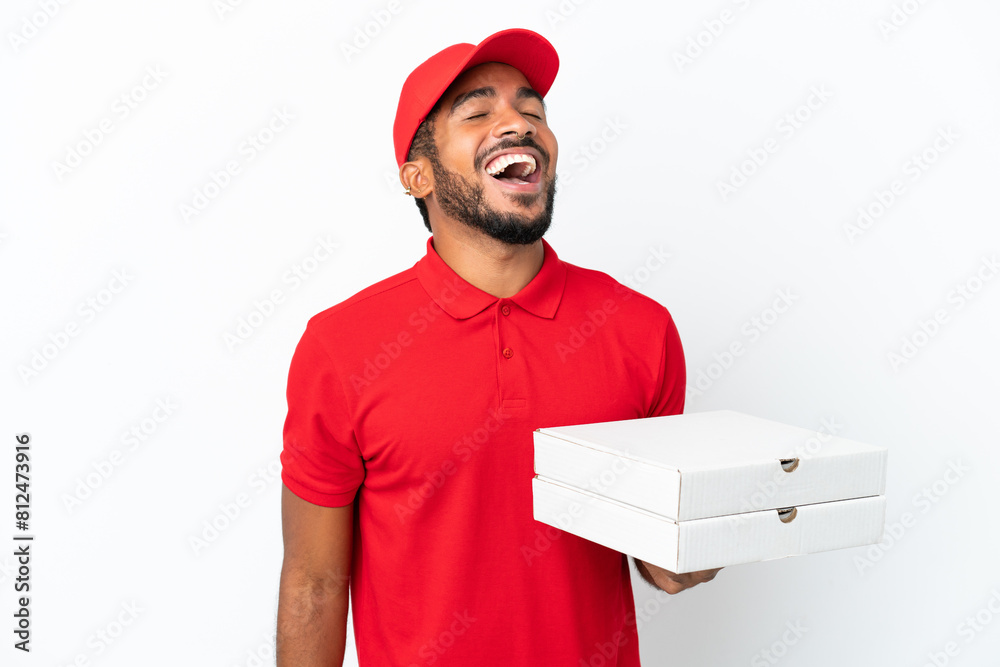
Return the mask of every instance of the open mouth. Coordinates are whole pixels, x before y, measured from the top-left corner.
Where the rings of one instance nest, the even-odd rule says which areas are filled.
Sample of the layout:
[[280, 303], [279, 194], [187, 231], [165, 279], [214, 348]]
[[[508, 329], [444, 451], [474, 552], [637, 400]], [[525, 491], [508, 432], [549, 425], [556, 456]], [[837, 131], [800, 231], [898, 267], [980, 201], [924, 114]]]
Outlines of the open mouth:
[[537, 169], [535, 157], [526, 153], [513, 152], [500, 155], [489, 162], [485, 168], [486, 173], [497, 181], [509, 186], [531, 186], [539, 183], [541, 174]]

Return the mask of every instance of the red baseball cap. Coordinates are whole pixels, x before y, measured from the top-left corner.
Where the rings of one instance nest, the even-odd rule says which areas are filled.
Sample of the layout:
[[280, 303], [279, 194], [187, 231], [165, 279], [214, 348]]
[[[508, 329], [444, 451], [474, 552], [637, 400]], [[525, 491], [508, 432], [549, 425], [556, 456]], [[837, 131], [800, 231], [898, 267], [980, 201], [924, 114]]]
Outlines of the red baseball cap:
[[550, 42], [536, 32], [524, 29], [507, 29], [489, 36], [477, 45], [462, 43], [450, 46], [432, 56], [410, 73], [402, 87], [394, 123], [393, 134], [396, 158], [399, 167], [405, 162], [415, 133], [432, 108], [455, 79], [468, 69], [487, 62], [499, 62], [513, 66], [523, 74], [533, 89], [543, 96], [547, 93], [555, 78], [559, 64], [558, 55]]

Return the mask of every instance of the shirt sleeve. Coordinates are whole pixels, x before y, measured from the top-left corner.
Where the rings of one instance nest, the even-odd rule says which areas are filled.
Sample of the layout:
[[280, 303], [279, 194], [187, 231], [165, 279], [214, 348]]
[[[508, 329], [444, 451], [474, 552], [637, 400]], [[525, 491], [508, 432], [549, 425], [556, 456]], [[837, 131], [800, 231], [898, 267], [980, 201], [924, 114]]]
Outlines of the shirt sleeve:
[[307, 327], [295, 350], [290, 366], [287, 388], [288, 410], [283, 429], [283, 448], [280, 457], [283, 483], [296, 495], [314, 504], [327, 507], [339, 507], [351, 504], [366, 474], [342, 385], [330, 357], [314, 333]]
[[686, 368], [683, 350], [679, 334], [672, 317], [668, 314], [668, 318], [661, 355], [660, 378], [659, 388], [652, 408], [648, 417], [663, 416], [683, 413], [686, 395]]

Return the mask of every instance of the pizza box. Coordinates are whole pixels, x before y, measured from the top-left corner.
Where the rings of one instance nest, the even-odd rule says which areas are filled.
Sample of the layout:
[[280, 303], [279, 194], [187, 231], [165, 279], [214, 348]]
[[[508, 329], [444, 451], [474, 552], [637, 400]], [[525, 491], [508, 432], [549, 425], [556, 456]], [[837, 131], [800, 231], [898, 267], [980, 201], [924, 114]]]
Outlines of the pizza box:
[[871, 544], [882, 538], [885, 512], [885, 496], [874, 496], [683, 521], [678, 521], [536, 475], [532, 480], [534, 519], [678, 574]]
[[886, 448], [725, 410], [540, 429], [534, 431], [534, 474], [591, 492], [679, 521], [879, 495], [884, 495], [887, 460]]
[[887, 449], [730, 411], [715, 411], [642, 419], [537, 429], [534, 433], [533, 511], [535, 519], [678, 573], [871, 544], [881, 539], [884, 523]]

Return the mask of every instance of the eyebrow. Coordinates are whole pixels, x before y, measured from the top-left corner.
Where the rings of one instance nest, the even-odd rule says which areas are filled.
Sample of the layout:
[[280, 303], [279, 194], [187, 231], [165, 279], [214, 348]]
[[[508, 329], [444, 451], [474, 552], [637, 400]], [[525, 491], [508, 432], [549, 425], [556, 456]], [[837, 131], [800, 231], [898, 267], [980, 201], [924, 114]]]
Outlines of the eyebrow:
[[[453, 102], [449, 115], [454, 115], [457, 109], [466, 103], [474, 99], [485, 98], [494, 98], [498, 95], [495, 88], [490, 86], [474, 89], [458, 96]], [[535, 90], [529, 87], [520, 87], [516, 93], [516, 99], [537, 99], [542, 105], [544, 111], [548, 111], [542, 95]]]

